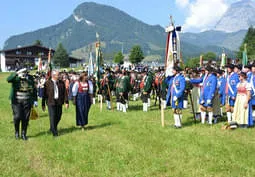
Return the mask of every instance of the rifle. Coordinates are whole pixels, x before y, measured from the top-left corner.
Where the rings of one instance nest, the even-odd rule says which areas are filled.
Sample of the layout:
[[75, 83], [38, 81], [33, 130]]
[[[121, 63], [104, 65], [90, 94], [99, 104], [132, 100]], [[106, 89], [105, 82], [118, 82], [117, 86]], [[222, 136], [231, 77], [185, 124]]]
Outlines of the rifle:
[[188, 94], [190, 97], [191, 104], [193, 116], [195, 123], [196, 125], [196, 117], [194, 109], [193, 101], [192, 96], [190, 91], [188, 91]]
[[107, 85], [107, 88], [110, 99], [112, 112], [114, 110], [113, 105], [111, 93], [109, 86], [109, 82]]

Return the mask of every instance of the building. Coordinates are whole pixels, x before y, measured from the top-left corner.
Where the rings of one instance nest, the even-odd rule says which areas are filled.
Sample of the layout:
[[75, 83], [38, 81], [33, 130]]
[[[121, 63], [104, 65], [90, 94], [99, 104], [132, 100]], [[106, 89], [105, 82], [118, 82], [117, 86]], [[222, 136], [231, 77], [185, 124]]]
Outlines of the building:
[[[15, 70], [16, 68], [23, 67], [33, 67], [38, 64], [39, 56], [42, 60], [43, 65], [47, 64], [48, 59], [48, 55], [50, 48], [38, 45], [29, 45], [31, 46], [18, 47], [13, 49], [9, 49], [0, 51], [1, 67], [1, 71], [5, 72], [6, 71]], [[77, 64], [81, 63], [81, 60], [73, 57], [69, 57], [70, 65], [73, 66], [77, 66]], [[56, 50], [51, 49], [51, 55], [53, 56], [55, 51]]]

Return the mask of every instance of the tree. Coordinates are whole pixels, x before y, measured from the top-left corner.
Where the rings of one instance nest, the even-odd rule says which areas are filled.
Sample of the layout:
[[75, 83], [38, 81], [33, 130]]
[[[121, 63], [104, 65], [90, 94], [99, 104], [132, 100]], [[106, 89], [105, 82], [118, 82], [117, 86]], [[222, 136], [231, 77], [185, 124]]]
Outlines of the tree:
[[247, 51], [248, 61], [254, 59], [255, 59], [255, 28], [251, 27], [250, 27], [247, 32], [243, 41], [240, 47], [238, 52], [237, 53], [237, 58], [242, 59], [243, 55], [244, 47], [245, 44], [247, 44]]
[[200, 57], [193, 57], [195, 58], [191, 58], [187, 60], [186, 65], [186, 66], [190, 68], [194, 68], [198, 66], [200, 61]]
[[217, 56], [216, 54], [212, 52], [209, 52], [203, 55], [203, 59], [206, 61], [212, 60], [216, 60]]
[[43, 46], [43, 44], [41, 40], [37, 40], [34, 42], [34, 46], [35, 45]]
[[123, 52], [119, 52], [115, 54], [114, 57], [114, 62], [119, 64], [123, 64], [124, 63], [123, 58], [124, 60], [124, 57], [122, 53]]
[[135, 45], [135, 47], [134, 45], [130, 52], [129, 59], [129, 61], [133, 64], [141, 62], [144, 58], [143, 52], [140, 46], [139, 45]]
[[68, 54], [66, 50], [61, 43], [59, 43], [53, 57], [53, 62], [54, 64], [59, 66], [62, 67], [69, 67], [70, 63], [69, 62], [69, 58]]

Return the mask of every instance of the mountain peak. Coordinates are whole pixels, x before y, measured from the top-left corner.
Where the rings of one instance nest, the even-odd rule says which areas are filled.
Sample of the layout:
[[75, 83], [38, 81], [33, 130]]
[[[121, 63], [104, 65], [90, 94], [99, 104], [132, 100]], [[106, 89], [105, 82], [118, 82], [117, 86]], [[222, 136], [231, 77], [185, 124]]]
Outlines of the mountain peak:
[[216, 25], [214, 30], [229, 32], [236, 32], [242, 30], [247, 30], [250, 26], [255, 25], [255, 2], [251, 0], [244, 0], [231, 4], [231, 5], [219, 21]]

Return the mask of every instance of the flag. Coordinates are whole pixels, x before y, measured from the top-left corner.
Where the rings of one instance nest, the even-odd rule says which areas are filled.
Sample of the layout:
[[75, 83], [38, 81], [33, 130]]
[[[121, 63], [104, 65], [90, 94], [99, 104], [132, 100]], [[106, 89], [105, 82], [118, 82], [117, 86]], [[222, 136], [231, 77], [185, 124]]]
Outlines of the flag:
[[201, 68], [203, 65], [203, 55], [200, 55], [200, 63], [199, 64]]
[[243, 66], [247, 65], [248, 61], [247, 50], [247, 45], [245, 42], [244, 47], [244, 49], [242, 59], [242, 64]]
[[99, 35], [96, 31], [96, 38], [99, 39]]
[[52, 67], [51, 60], [51, 49], [50, 47], [48, 54], [48, 68], [47, 77], [50, 78], [51, 76]]
[[96, 43], [96, 58], [97, 72], [97, 83], [99, 89], [100, 87], [100, 53], [101, 53], [100, 49], [101, 51], [100, 46], [100, 41], [99, 41], [97, 42]]
[[38, 64], [38, 72], [42, 70], [42, 61], [41, 57], [39, 57]]
[[93, 63], [92, 52], [90, 52], [89, 64], [88, 68], [88, 72], [89, 76], [93, 75], [94, 70], [93, 65]]
[[167, 35], [166, 46], [165, 60], [166, 76], [172, 75], [172, 70], [174, 66], [174, 62], [175, 63], [179, 61], [181, 56], [180, 49], [180, 40], [178, 32], [179, 29], [180, 31], [180, 27], [178, 27], [178, 30], [176, 30], [173, 24], [166, 28]]
[[221, 68], [225, 67], [226, 63], [226, 55], [224, 51], [223, 52], [221, 58]]

